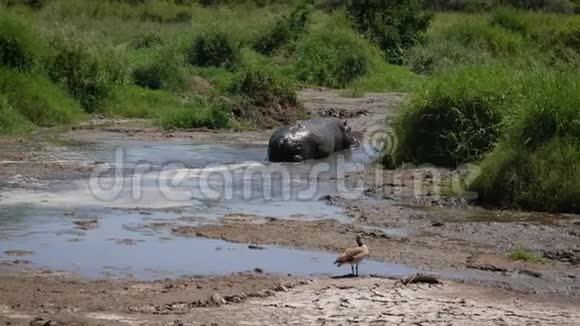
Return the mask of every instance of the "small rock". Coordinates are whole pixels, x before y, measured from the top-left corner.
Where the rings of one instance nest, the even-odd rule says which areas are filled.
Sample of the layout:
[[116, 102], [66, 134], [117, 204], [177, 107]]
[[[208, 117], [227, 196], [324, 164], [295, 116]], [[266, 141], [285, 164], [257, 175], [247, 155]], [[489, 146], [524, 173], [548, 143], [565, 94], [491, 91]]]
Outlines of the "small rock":
[[489, 264], [468, 264], [467, 263], [466, 268], [471, 269], [476, 269], [485, 271], [498, 272], [505, 272], [509, 271], [505, 268], [496, 266]]
[[85, 220], [73, 221], [73, 222], [76, 226], [77, 229], [85, 230], [89, 230], [94, 229], [98, 226], [98, 220], [96, 219], [93, 219], [89, 220]]
[[262, 269], [258, 267], [254, 269], [255, 274], [256, 273], [260, 273], [259, 274], [263, 273], [263, 269]]
[[435, 222], [432, 222], [431, 226], [434, 227], [443, 227], [444, 225], [444, 223], [437, 221], [433, 221]]
[[248, 249], [253, 250], [264, 250], [265, 248], [261, 246], [257, 245], [250, 244], [249, 246], [248, 244]]
[[35, 252], [31, 251], [25, 250], [7, 250], [3, 252], [5, 253], [4, 254], [8, 256], [20, 256], [31, 255]]
[[218, 306], [220, 306], [224, 304], [226, 304], [226, 300], [220, 295], [216, 293], [217, 294], [212, 295], [212, 296], [210, 299], [212, 303]]
[[274, 291], [281, 292], [288, 292], [288, 289], [283, 285], [282, 284], [278, 285], [278, 286], [274, 288]]
[[519, 274], [522, 274], [530, 276], [537, 278], [541, 278], [542, 276], [543, 275], [539, 272], [537, 272], [529, 270], [518, 270]]

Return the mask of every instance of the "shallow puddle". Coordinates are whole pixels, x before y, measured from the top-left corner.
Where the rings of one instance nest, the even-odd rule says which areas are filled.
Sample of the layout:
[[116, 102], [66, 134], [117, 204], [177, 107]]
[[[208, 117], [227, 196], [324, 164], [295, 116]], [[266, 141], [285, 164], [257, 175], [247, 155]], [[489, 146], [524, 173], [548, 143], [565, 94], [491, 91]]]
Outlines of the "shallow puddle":
[[[172, 237], [165, 228], [158, 229], [143, 227], [145, 221], [165, 222], [186, 225], [199, 225], [202, 221], [184, 222], [181, 214], [168, 212], [156, 212], [151, 215], [136, 211], [110, 210], [105, 211], [88, 209], [71, 211], [33, 207], [4, 207], [0, 212], [1, 216], [12, 216], [8, 219], [2, 219], [0, 238], [1, 247], [0, 260], [13, 260], [3, 251], [14, 250], [27, 250], [33, 253], [25, 257], [35, 266], [72, 272], [89, 277], [134, 277], [140, 279], [155, 279], [185, 275], [200, 275], [223, 274], [246, 271], [259, 268], [266, 272], [299, 275], [326, 274], [342, 275], [350, 271], [349, 267], [338, 268], [332, 264], [337, 254], [320, 251], [300, 250], [274, 246], [260, 246], [251, 250], [247, 244], [231, 243], [213, 239]], [[397, 264], [390, 264], [369, 260], [360, 265], [361, 272], [392, 276], [403, 275], [414, 272], [413, 268]]]

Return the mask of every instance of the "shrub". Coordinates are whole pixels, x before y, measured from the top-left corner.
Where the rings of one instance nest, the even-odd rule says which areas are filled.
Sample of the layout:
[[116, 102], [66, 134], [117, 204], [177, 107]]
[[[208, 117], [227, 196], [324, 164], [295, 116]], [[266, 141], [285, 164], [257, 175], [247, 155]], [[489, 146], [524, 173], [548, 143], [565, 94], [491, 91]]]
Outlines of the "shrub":
[[240, 57], [239, 46], [232, 41], [226, 34], [219, 32], [198, 36], [188, 51], [187, 58], [188, 62], [192, 65], [205, 67], [206, 66], [211, 66], [231, 68], [235, 67], [239, 62]]
[[151, 62], [141, 66], [134, 70], [133, 75], [134, 82], [139, 86], [156, 90], [158, 89], [182, 90], [186, 81], [184, 72], [182, 68], [183, 58], [180, 54], [170, 48], [163, 48], [158, 51]]
[[388, 60], [392, 63], [400, 64], [403, 60], [403, 51], [413, 46], [417, 41], [421, 33], [425, 32], [430, 24], [431, 16], [421, 11], [421, 5], [419, 0], [349, 0], [346, 7], [349, 16], [355, 28], [373, 41], [383, 50]]
[[228, 86], [227, 91], [238, 98], [233, 111], [237, 117], [255, 122], [256, 126], [271, 127], [281, 123], [286, 124], [294, 121], [304, 113], [301, 106], [298, 103], [296, 95], [292, 86], [276, 77], [271, 73], [262, 69], [252, 68], [248, 68], [238, 74]]
[[324, 29], [310, 34], [297, 45], [295, 70], [298, 79], [307, 83], [312, 84], [337, 88], [344, 87], [353, 80], [364, 75], [368, 70], [370, 65], [370, 61], [369, 55], [372, 51], [367, 43], [351, 31], [346, 29], [340, 30], [328, 30]]
[[269, 55], [283, 46], [291, 42], [295, 41], [305, 32], [311, 11], [310, 7], [304, 6], [298, 6], [288, 17], [284, 17], [276, 22], [270, 29], [257, 38], [252, 47], [258, 52], [267, 55]]
[[159, 112], [157, 122], [163, 129], [181, 129], [200, 128], [219, 129], [231, 127], [231, 111], [228, 105], [223, 101], [215, 99], [196, 98], [192, 101], [171, 109], [164, 110]]
[[513, 93], [513, 79], [509, 72], [503, 71], [502, 67], [484, 66], [470, 66], [436, 76], [418, 96], [408, 103], [395, 119], [394, 127], [397, 139], [396, 148], [391, 149], [384, 156], [383, 163], [390, 167], [404, 162], [423, 163], [431, 163], [441, 166], [453, 167], [466, 162], [476, 161], [492, 149], [499, 138], [501, 118], [507, 105], [506, 101]]
[[20, 115], [36, 125], [42, 127], [49, 127], [76, 121], [82, 116], [82, 112], [78, 104], [59, 88], [44, 77], [38, 75], [26, 73], [18, 73], [12, 70], [0, 69], [0, 94], [4, 94], [4, 98], [12, 109], [17, 111]]
[[31, 129], [33, 125], [26, 118], [10, 105], [5, 97], [0, 93], [0, 135], [13, 134], [27, 131]]
[[78, 100], [82, 108], [87, 112], [94, 112], [110, 94], [115, 85], [121, 85], [127, 82], [128, 78], [128, 65], [115, 52], [110, 49], [104, 49], [102, 53], [99, 53], [78, 43], [69, 41], [65, 43], [62, 42], [57, 44], [55, 54], [49, 58], [46, 67], [50, 78], [55, 82], [63, 86], [72, 96]]
[[30, 68], [39, 54], [38, 45], [39, 41], [28, 27], [21, 23], [15, 18], [9, 15], [2, 13], [0, 16], [0, 66], [5, 66], [20, 70], [24, 70]]

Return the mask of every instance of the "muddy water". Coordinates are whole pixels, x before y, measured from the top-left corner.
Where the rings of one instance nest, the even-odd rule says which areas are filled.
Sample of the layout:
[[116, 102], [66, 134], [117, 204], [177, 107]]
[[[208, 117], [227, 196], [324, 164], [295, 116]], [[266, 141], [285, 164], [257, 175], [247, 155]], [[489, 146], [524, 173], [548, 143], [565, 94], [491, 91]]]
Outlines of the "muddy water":
[[[247, 245], [200, 238], [174, 238], [165, 230], [150, 229], [141, 225], [145, 221], [153, 219], [158, 223], [169, 222], [187, 225], [195, 225], [201, 222], [177, 222], [182, 214], [158, 211], [144, 217], [143, 212], [110, 209], [102, 210], [87, 209], [75, 210], [74, 215], [59, 208], [30, 207], [3, 207], [0, 213], [11, 218], [3, 219], [0, 234], [3, 250], [26, 248], [34, 253], [21, 258], [32, 261], [37, 265], [52, 269], [74, 272], [90, 277], [116, 276], [152, 279], [191, 274], [203, 275], [232, 273], [259, 268], [267, 272], [301, 275], [347, 273], [346, 269], [338, 269], [332, 265], [335, 254], [326, 252], [298, 250], [274, 246], [261, 246], [251, 249]], [[390, 264], [367, 260], [360, 268], [366, 272], [389, 275], [403, 275], [414, 270], [403, 265]], [[89, 229], [80, 229], [74, 221], [95, 221]], [[0, 259], [10, 259], [3, 251]]]
[[[335, 181], [344, 173], [362, 168], [372, 157], [362, 147], [336, 154], [324, 160], [310, 161], [300, 164], [273, 164], [266, 162], [266, 145], [217, 145], [177, 143], [126, 142], [107, 145], [97, 144], [59, 148], [52, 154], [54, 159], [93, 162], [98, 166], [91, 179], [68, 182], [49, 182], [43, 190], [6, 190], [0, 193], [0, 260], [10, 260], [4, 250], [28, 250], [34, 253], [23, 258], [35, 265], [75, 272], [88, 276], [133, 276], [141, 278], [155, 278], [188, 274], [208, 274], [237, 272], [257, 268], [270, 272], [299, 274], [340, 273], [332, 263], [335, 253], [298, 250], [269, 246], [261, 250], [249, 249], [247, 244], [233, 244], [218, 240], [174, 238], [169, 234], [143, 227], [147, 222], [192, 223], [179, 220], [186, 215], [204, 219], [208, 223], [219, 223], [219, 218], [232, 213], [264, 216], [302, 218], [333, 218], [345, 223], [351, 222], [342, 210], [318, 200], [322, 196], [348, 191], [356, 194], [356, 190], [345, 188]], [[360, 269], [377, 274], [400, 275], [414, 270], [405, 266], [369, 261]]]

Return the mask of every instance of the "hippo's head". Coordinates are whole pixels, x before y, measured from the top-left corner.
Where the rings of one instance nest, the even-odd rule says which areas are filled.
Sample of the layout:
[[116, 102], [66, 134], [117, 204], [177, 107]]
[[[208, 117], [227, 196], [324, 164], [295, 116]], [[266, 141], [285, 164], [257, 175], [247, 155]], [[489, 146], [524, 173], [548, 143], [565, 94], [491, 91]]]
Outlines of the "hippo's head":
[[347, 125], [347, 121], [345, 120], [340, 123], [340, 128], [343, 135], [343, 148], [349, 148], [358, 145], [358, 141], [353, 137], [351, 131], [351, 127]]

